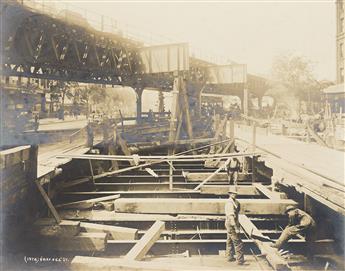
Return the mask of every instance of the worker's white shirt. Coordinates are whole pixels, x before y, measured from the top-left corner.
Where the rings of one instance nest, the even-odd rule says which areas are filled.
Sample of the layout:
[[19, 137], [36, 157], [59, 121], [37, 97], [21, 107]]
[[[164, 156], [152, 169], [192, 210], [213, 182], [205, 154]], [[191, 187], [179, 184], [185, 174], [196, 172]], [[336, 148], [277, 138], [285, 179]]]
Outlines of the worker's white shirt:
[[226, 202], [225, 207], [225, 213], [226, 217], [225, 226], [228, 231], [231, 227], [236, 227], [236, 225], [239, 229], [238, 217], [238, 213], [237, 209], [238, 207], [235, 202], [231, 199], [230, 199]]
[[234, 201], [230, 199], [230, 200], [227, 201], [225, 205], [225, 215], [228, 216], [232, 215], [236, 215], [236, 209]]

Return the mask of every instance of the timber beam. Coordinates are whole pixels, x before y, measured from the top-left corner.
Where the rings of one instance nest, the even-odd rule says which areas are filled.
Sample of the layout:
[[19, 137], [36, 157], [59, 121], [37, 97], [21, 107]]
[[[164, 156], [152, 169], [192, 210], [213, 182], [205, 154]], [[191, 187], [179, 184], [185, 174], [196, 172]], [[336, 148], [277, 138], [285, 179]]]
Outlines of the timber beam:
[[[176, 253], [182, 253], [188, 250], [190, 254], [196, 256], [200, 254], [203, 255], [218, 255], [220, 250], [225, 250], [226, 246], [226, 238], [220, 239], [200, 239], [194, 238], [196, 239], [162, 240], [164, 239], [157, 240], [147, 254], [156, 256], [169, 254], [173, 251]], [[110, 256], [118, 255], [117, 256], [126, 254], [136, 243], [136, 240], [107, 240], [107, 250], [105, 253]], [[245, 254], [250, 255], [251, 253], [250, 248], [259, 255], [260, 251], [257, 247], [254, 241], [250, 239], [243, 239], [244, 246], [244, 250]], [[302, 247], [305, 247], [305, 241], [300, 239], [293, 239], [289, 241], [289, 247], [293, 250], [297, 250]], [[196, 230], [194, 234], [198, 235]]]
[[[224, 209], [227, 199], [181, 199], [169, 198], [165, 199], [123, 198], [115, 201], [115, 212], [136, 213], [159, 214], [224, 214]], [[269, 199], [238, 199], [241, 206], [241, 213], [248, 214], [284, 214], [285, 210], [288, 205], [298, 205], [295, 201], [288, 199], [275, 200]]]
[[[208, 182], [223, 181], [227, 181], [228, 183], [228, 176], [226, 172], [220, 172], [216, 174], [213, 174], [213, 172], [200, 172], [202, 173], [196, 172], [189, 172], [185, 174], [185, 178], [187, 181], [194, 182], [202, 181], [206, 179], [211, 175], [213, 175], [208, 181]], [[252, 180], [251, 179], [251, 174], [238, 173], [238, 181]]]
[[254, 187], [261, 193], [267, 197], [271, 199], [273, 199], [277, 200], [282, 198], [286, 198], [286, 195], [284, 193], [276, 192], [270, 190], [265, 186], [260, 183], [253, 183]]
[[[223, 195], [227, 195], [230, 188], [230, 187], [234, 187], [236, 186], [231, 186], [227, 184], [222, 184], [224, 185], [205, 185], [200, 189], [200, 193], [203, 194], [208, 194]], [[260, 194], [256, 188], [250, 185], [237, 185], [236, 188], [239, 195], [237, 196], [239, 197], [242, 195], [258, 196]]]
[[112, 195], [101, 197], [85, 200], [84, 200], [56, 205], [55, 207], [59, 209], [59, 208], [68, 209], [88, 209], [92, 208], [95, 204], [110, 201], [112, 201], [120, 197], [120, 195], [116, 194], [114, 195]]
[[[257, 239], [254, 239], [254, 241], [259, 248], [262, 254], [266, 256], [266, 258], [270, 264], [274, 269], [275, 270], [289, 270], [288, 264], [284, 258], [280, 255], [277, 249], [270, 246], [268, 242], [264, 242]], [[241, 226], [248, 235], [251, 236], [255, 234], [257, 236], [261, 236], [265, 237], [256, 227], [250, 220], [246, 215], [239, 215], [239, 221], [241, 225]]]
[[108, 234], [109, 235], [109, 239], [116, 240], [133, 240], [137, 239], [138, 234], [138, 230], [133, 228], [123, 227], [108, 225], [99, 224], [93, 223], [82, 222], [81, 221], [80, 226], [84, 231], [89, 232], [103, 232]]
[[125, 257], [126, 260], [141, 260], [150, 249], [153, 245], [159, 238], [161, 233], [164, 231], [165, 227], [165, 223], [161, 221], [156, 221], [152, 226], [144, 235], [134, 246], [127, 254]]
[[107, 258], [95, 257], [77, 256], [72, 259], [71, 265], [71, 271], [104, 271], [102, 270], [112, 271], [118, 270], [137, 271], [150, 270], [167, 271], [186, 270], [184, 271], [193, 270], [210, 270], [214, 268], [207, 266], [187, 266], [186, 264], [166, 263], [160, 263], [140, 261], [131, 261], [120, 259]]
[[[165, 191], [160, 190], [134, 191], [91, 191], [66, 192], [61, 194], [64, 200], [73, 200], [77, 199], [81, 201], [87, 199], [91, 199], [96, 198], [100, 196], [113, 195], [120, 195], [121, 198], [212, 198], [227, 198], [227, 191], [229, 190], [229, 186], [223, 185], [221, 189], [217, 186], [208, 186], [207, 188], [203, 188], [199, 191], [179, 189], [174, 188], [175, 190], [170, 191], [167, 186]], [[261, 199], [265, 197], [249, 186], [242, 186], [238, 195], [238, 199], [246, 198], [257, 199]], [[84, 208], [80, 207], [65, 206], [67, 207], [58, 206], [58, 208], [65, 209], [90, 209], [94, 206], [91, 204]]]

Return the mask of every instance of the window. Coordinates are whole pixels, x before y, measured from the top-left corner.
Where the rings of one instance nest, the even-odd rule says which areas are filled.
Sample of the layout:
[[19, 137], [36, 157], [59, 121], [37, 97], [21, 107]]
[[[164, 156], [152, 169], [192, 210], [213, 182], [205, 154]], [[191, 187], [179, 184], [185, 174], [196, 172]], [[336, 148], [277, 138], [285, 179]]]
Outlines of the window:
[[343, 83], [344, 81], [344, 68], [340, 68], [340, 83]]
[[344, 56], [344, 48], [343, 43], [340, 43], [339, 46], [339, 54], [340, 58], [343, 58]]

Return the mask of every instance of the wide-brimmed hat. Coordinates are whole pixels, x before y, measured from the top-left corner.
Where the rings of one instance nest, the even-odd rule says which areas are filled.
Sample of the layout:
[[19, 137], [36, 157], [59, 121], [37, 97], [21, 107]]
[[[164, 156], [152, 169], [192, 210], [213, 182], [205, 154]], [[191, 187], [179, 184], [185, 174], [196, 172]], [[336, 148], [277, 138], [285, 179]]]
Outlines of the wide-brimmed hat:
[[297, 208], [294, 206], [290, 205], [286, 207], [285, 213], [287, 213], [292, 210], [295, 210]]
[[236, 194], [237, 196], [238, 193], [236, 189], [232, 188], [230, 188], [227, 193], [230, 195], [231, 194]]

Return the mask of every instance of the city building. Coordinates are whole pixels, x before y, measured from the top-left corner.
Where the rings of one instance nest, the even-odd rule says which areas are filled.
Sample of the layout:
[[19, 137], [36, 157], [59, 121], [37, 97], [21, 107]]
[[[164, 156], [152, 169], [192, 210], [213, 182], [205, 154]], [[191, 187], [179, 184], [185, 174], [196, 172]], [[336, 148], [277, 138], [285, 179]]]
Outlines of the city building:
[[336, 42], [337, 46], [336, 61], [337, 69], [336, 80], [337, 84], [341, 84], [344, 83], [344, 36], [345, 38], [344, 29], [344, 9], [345, 9], [343, 0], [337, 0], [336, 5], [336, 15], [337, 19], [336, 34]]

